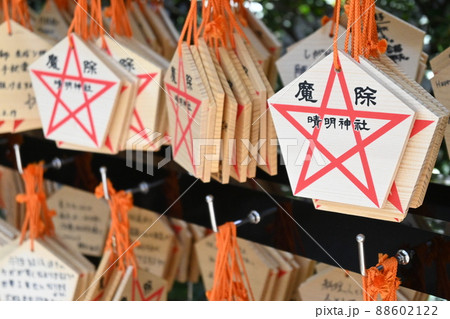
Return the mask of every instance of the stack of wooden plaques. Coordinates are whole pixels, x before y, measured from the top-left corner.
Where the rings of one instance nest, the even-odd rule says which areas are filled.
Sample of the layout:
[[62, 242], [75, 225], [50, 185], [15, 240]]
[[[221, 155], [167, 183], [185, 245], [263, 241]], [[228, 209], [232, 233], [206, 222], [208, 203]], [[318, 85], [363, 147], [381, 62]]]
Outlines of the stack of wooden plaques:
[[[434, 72], [434, 76], [431, 80], [432, 87], [434, 92], [434, 96], [446, 107], [450, 110], [450, 89], [449, 91], [450, 83], [450, 47], [449, 47], [434, 58], [430, 62], [431, 67], [433, 72]], [[445, 136], [447, 151], [450, 157], [450, 125], [447, 125]]]
[[[42, 119], [45, 124], [43, 128], [46, 138], [56, 140], [59, 148], [114, 154], [124, 149], [156, 151], [161, 145], [168, 142], [166, 125], [167, 121], [160, 81], [169, 63], [159, 53], [153, 50], [156, 46], [160, 48], [158, 43], [150, 42], [141, 42], [137, 40], [143, 29], [149, 29], [151, 16], [160, 26], [161, 39], [166, 39], [164, 43], [172, 43], [175, 35], [168, 30], [174, 29], [161, 17], [165, 16], [163, 8], [147, 6], [140, 2], [135, 2], [129, 7], [130, 26], [138, 26], [132, 38], [120, 36], [102, 38], [97, 41], [98, 46], [81, 40], [76, 34], [64, 39], [47, 54], [34, 64], [31, 72]], [[166, 55], [174, 51], [167, 44], [164, 48]], [[56, 10], [56, 6], [48, 4], [48, 8]], [[169, 32], [171, 41], [167, 40]]]
[[80, 300], [91, 301], [162, 301], [167, 300], [167, 284], [166, 280], [147, 271], [141, 268], [136, 269], [136, 277], [134, 267], [130, 265], [123, 271], [114, 266], [116, 261], [112, 256], [112, 252], [109, 250], [104, 252], [103, 256], [95, 274], [91, 280], [88, 287], [80, 297]]
[[[277, 149], [273, 122], [265, 101], [274, 93], [257, 56], [250, 43], [245, 40], [237, 33], [227, 34], [229, 43], [235, 43], [235, 48], [219, 46], [209, 47], [206, 31], [193, 46], [185, 42], [180, 43], [179, 51], [175, 54], [165, 77], [167, 109], [169, 117], [169, 133], [172, 138], [173, 159], [193, 175], [208, 183], [212, 177], [222, 183], [228, 183], [230, 176], [240, 182], [244, 182], [249, 178], [255, 177], [257, 165], [271, 175], [277, 174]], [[188, 20], [189, 28], [193, 28], [193, 24]], [[203, 21], [202, 26], [207, 25], [210, 21]], [[231, 19], [237, 19], [233, 16], [226, 16]]]
[[[360, 56], [360, 63], [338, 50], [338, 60], [343, 72], [335, 72], [331, 53], [308, 69], [269, 100], [274, 118], [281, 147], [294, 195], [313, 198], [316, 209], [399, 222], [404, 219], [409, 207], [417, 208], [422, 204], [442, 139], [449, 112], [420, 86], [400, 69], [404, 63], [408, 63], [408, 69], [414, 71], [411, 77], [416, 78], [422, 49], [422, 41], [410, 38], [402, 40], [408, 29], [408, 24], [382, 11], [377, 11], [376, 16], [379, 31], [388, 42], [388, 55], [370, 61]], [[325, 42], [325, 29], [311, 37], [321, 35]], [[394, 47], [401, 51], [393, 55]], [[412, 40], [417, 46], [407, 42]], [[423, 33], [411, 27], [416, 32]]]
[[[1, 240], [0, 257], [0, 300], [21, 301], [44, 300], [75, 300], [83, 293], [94, 274], [95, 268], [90, 262], [77, 251], [65, 243], [57, 236], [51, 237], [45, 235], [32, 241], [28, 238], [28, 234], [23, 234], [23, 238], [15, 228], [6, 222], [0, 221], [0, 236]], [[8, 201], [15, 201], [15, 197], [8, 197]]]
[[[164, 223], [158, 223], [159, 229], [151, 227], [159, 220], [155, 218], [152, 224], [148, 224], [153, 216], [145, 211], [128, 205], [132, 203], [132, 197], [122, 197], [125, 193], [113, 193], [110, 200], [111, 225], [108, 234], [109, 238], [95, 276], [91, 281], [89, 287], [82, 296], [83, 300], [100, 300], [105, 301], [112, 300], [116, 301], [120, 300], [147, 301], [167, 300], [168, 282], [162, 275], [172, 275], [177, 269], [177, 263], [172, 260], [170, 266], [166, 263], [168, 255], [175, 250], [178, 243], [173, 242], [174, 237], [164, 231]], [[135, 247], [140, 247], [140, 254], [134, 252]], [[165, 271], [168, 267], [175, 268], [175, 271]], [[127, 200], [128, 204], [119, 204], [120, 202]], [[180, 253], [174, 254], [178, 261]], [[156, 275], [157, 270], [164, 270]], [[152, 273], [147, 269], [152, 268]], [[147, 233], [149, 229], [153, 230]]]
[[394, 63], [387, 56], [369, 61], [361, 58], [361, 65], [373, 75], [377, 76], [380, 81], [413, 109], [416, 114], [414, 125], [410, 134], [402, 160], [399, 166], [386, 203], [382, 209], [374, 209], [345, 205], [339, 205], [325, 201], [313, 200], [317, 209], [334, 211], [399, 222], [405, 218], [409, 208], [416, 208], [422, 205], [439, 150], [446, 125], [448, 121], [449, 113], [444, 107], [419, 85], [402, 73]]
[[41, 123], [32, 84], [28, 70], [30, 65], [34, 62], [53, 46], [54, 42], [49, 38], [43, 37], [14, 21], [10, 20], [0, 24], [0, 40], [2, 47], [0, 50], [0, 70], [1, 74], [0, 87], [0, 105], [2, 105], [0, 117], [0, 133], [17, 132], [40, 128]]
[[[250, 287], [256, 300], [260, 301], [267, 300], [288, 300], [297, 299], [296, 291], [301, 282], [311, 275], [314, 269], [314, 262], [306, 258], [300, 257], [287, 252], [277, 250], [273, 248], [238, 238], [238, 243], [249, 280]], [[213, 285], [215, 263], [217, 252], [215, 234], [211, 234], [195, 244], [196, 253], [206, 291], [210, 290]]]
[[[348, 271], [325, 264], [318, 264], [316, 268], [316, 273], [299, 286], [298, 290], [301, 300], [308, 301], [363, 301], [362, 278], [360, 274]], [[399, 287], [397, 294], [398, 301], [426, 301], [429, 295], [403, 287]]]

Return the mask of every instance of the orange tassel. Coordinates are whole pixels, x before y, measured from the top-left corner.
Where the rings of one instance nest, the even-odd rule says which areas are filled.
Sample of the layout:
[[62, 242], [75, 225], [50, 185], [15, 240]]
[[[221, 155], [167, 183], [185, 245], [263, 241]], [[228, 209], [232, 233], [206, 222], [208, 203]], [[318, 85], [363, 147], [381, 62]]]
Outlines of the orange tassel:
[[[254, 298], [237, 241], [236, 225], [231, 221], [219, 227], [219, 231], [216, 234], [216, 245], [218, 249], [215, 266], [213, 288], [205, 294], [210, 301], [245, 301], [254, 300]], [[243, 276], [241, 275], [242, 270]]]
[[[379, 262], [376, 267], [372, 267], [366, 271], [366, 275], [363, 279], [363, 293], [364, 301], [376, 301], [379, 294], [383, 301], [396, 301], [397, 297], [396, 292], [401, 284], [400, 280], [397, 276], [397, 272], [398, 262], [396, 258], [392, 257], [388, 258], [387, 254], [379, 254]], [[384, 267], [381, 271], [376, 268], [380, 266]]]

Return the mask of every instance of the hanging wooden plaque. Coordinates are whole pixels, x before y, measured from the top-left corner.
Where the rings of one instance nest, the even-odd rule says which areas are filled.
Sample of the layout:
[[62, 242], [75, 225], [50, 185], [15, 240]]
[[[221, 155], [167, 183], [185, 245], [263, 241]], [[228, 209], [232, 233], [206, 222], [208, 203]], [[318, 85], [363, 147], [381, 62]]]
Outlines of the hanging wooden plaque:
[[25, 28], [19, 24], [11, 20], [11, 34], [8, 33], [7, 22], [3, 22], [0, 26], [0, 42], [3, 46], [0, 50], [0, 72], [1, 76], [0, 85], [0, 132], [20, 132], [24, 130], [35, 129], [41, 127], [39, 114], [29, 72], [29, 66], [54, 45], [51, 40], [45, 39]]
[[134, 252], [138, 261], [139, 267], [160, 277], [167, 279], [167, 273], [169, 272], [173, 243], [176, 239], [176, 236], [168, 224], [167, 219], [154, 212], [134, 207], [128, 213], [130, 229], [130, 240], [133, 242], [139, 238], [140, 245], [134, 248]]
[[[346, 205], [339, 205], [325, 201], [315, 200], [314, 203], [317, 209], [336, 211], [370, 217], [391, 220], [399, 222], [404, 219], [412, 200], [414, 191], [419, 188], [427, 188], [419, 183], [419, 178], [424, 174], [430, 175], [434, 166], [435, 158], [429, 158], [434, 155], [430, 151], [434, 144], [440, 145], [443, 129], [443, 124], [446, 124], [447, 119], [438, 112], [429, 109], [418, 99], [413, 94], [415, 90], [403, 82], [401, 78], [392, 72], [388, 66], [383, 64], [382, 60], [386, 61], [386, 57], [379, 60], [372, 59], [373, 64], [365, 59], [360, 57], [362, 67], [364, 68], [381, 83], [398, 97], [416, 112], [416, 119], [408, 141], [407, 146], [386, 203], [381, 209], [375, 209]], [[393, 64], [391, 61], [387, 60], [389, 64]]]
[[99, 147], [104, 143], [122, 84], [119, 77], [108, 68], [102, 60], [74, 33], [60, 42], [30, 66], [32, 81], [43, 126], [45, 138], [89, 147]]
[[30, 251], [30, 242], [27, 240], [20, 246], [17, 239], [1, 249], [0, 253], [2, 257], [0, 260], [0, 300], [9, 301], [45, 301], [49, 300], [62, 301], [69, 301], [73, 300], [78, 282], [78, 276], [74, 269], [65, 263], [38, 240], [34, 240], [34, 251]]
[[328, 56], [272, 97], [269, 101], [281, 149], [294, 195], [369, 207], [383, 207], [388, 195], [407, 142], [415, 116], [414, 112], [373, 77], [352, 61], [351, 57], [339, 51], [341, 71], [335, 72], [332, 55]]
[[302, 284], [299, 288], [300, 296], [303, 301], [363, 301], [362, 282], [361, 275], [353, 272], [347, 272], [339, 268], [328, 266], [317, 274], [311, 277]]
[[413, 79], [416, 79], [419, 68], [419, 64], [422, 52], [424, 39], [426, 33], [418, 28], [377, 7], [376, 10], [375, 16], [379, 38], [386, 39], [388, 46], [387, 45], [386, 55], [399, 65], [399, 66], [407, 75]]
[[[286, 86], [295, 79], [307, 70], [316, 62], [323, 58], [332, 52], [333, 48], [333, 36], [330, 37], [330, 31], [334, 32], [332, 29], [332, 21], [329, 21], [313, 33], [305, 38], [294, 44], [291, 49], [279, 59], [277, 60], [276, 65], [282, 81], [283, 85]], [[345, 37], [344, 35], [346, 31], [345, 28], [340, 27], [338, 33], [338, 47], [343, 48]]]
[[183, 43], [181, 48], [182, 56], [175, 53], [164, 79], [167, 94], [166, 101], [169, 123], [169, 134], [172, 139], [172, 154], [175, 161], [197, 178], [203, 178], [203, 158], [201, 158], [200, 148], [197, 142], [207, 138], [207, 116], [210, 103], [209, 98], [187, 43]]
[[36, 32], [44, 35], [56, 41], [60, 41], [67, 35], [68, 25], [55, 3], [54, 0], [47, 0], [42, 10], [36, 18], [33, 28]]
[[47, 201], [48, 207], [55, 210], [58, 214], [53, 218], [56, 234], [82, 254], [92, 256], [101, 256], [104, 248], [105, 240], [109, 225], [109, 208], [104, 201], [100, 201], [91, 193], [80, 190], [64, 185], [61, 189], [49, 197]]

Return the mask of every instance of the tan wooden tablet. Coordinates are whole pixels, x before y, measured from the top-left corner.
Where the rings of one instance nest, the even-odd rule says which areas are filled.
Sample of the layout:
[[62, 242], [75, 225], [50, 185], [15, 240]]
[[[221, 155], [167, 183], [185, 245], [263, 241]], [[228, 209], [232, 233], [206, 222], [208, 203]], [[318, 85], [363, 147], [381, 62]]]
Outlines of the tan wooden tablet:
[[406, 146], [415, 118], [415, 112], [387, 89], [346, 54], [339, 51], [341, 71], [335, 72], [332, 55], [328, 56], [272, 97], [269, 101], [281, 149], [294, 195], [319, 199], [348, 204], [379, 208], [384, 206]]
[[91, 193], [80, 190], [64, 185], [61, 189], [49, 197], [47, 201], [48, 207], [55, 210], [57, 214], [53, 219], [56, 234], [72, 247], [82, 254], [92, 256], [102, 256], [106, 237], [109, 227], [110, 214], [108, 205], [104, 201], [100, 201]]
[[[332, 22], [329, 21], [313, 33], [294, 44], [283, 56], [276, 61], [276, 65], [281, 79], [284, 86], [286, 86], [309, 68], [316, 62], [332, 52], [333, 46], [333, 37], [330, 37], [330, 31], [332, 31]], [[340, 26], [338, 36], [338, 48], [344, 48], [345, 36], [346, 29]]]
[[413, 79], [415, 79], [417, 75], [423, 47], [423, 41], [426, 33], [422, 30], [377, 7], [376, 10], [375, 16], [379, 38], [386, 39], [388, 46], [386, 51], [386, 55], [399, 65], [399, 66], [407, 75]]
[[223, 116], [221, 126], [221, 136], [220, 163], [219, 172], [212, 175], [215, 179], [224, 184], [229, 182], [232, 157], [235, 151], [235, 140], [236, 118], [238, 106], [237, 102], [232, 90], [230, 82], [228, 82], [225, 73], [216, 56], [216, 52], [211, 47], [210, 51], [211, 57], [214, 63], [217, 73], [225, 94]]
[[111, 122], [111, 117], [117, 104], [119, 92], [122, 85], [120, 77], [113, 72], [77, 35], [73, 34], [61, 41], [55, 46], [31, 65], [31, 76], [38, 106], [43, 126], [44, 135], [49, 139], [95, 148], [103, 145]]
[[[3, 22], [0, 26], [0, 41], [2, 45], [0, 61], [0, 72], [2, 76], [0, 82], [0, 103], [1, 107], [0, 112], [0, 132], [20, 132], [24, 130], [41, 128], [39, 112], [36, 103], [36, 99], [29, 73], [29, 66], [48, 51], [52, 47], [53, 42], [43, 38], [11, 20], [11, 36], [8, 32], [7, 22]], [[23, 126], [28, 123], [27, 127]]]
[[[388, 200], [382, 208], [376, 209], [346, 205], [339, 205], [325, 201], [315, 200], [314, 203], [317, 208], [323, 210], [335, 211], [362, 216], [391, 220], [399, 222], [404, 219], [412, 200], [414, 191], [418, 188], [422, 189], [427, 186], [419, 184], [420, 178], [423, 174], [430, 174], [435, 162], [436, 158], [430, 158], [430, 151], [435, 143], [440, 145], [442, 139], [443, 129], [442, 121], [446, 122], [446, 118], [439, 113], [429, 109], [417, 99], [414, 94], [414, 89], [410, 87], [398, 76], [392, 72], [388, 66], [384, 66], [380, 60], [372, 60], [373, 64], [365, 59], [360, 57], [362, 66], [373, 76], [387, 88], [397, 96], [416, 112], [416, 119], [400, 165], [389, 195]], [[389, 62], [391, 66], [393, 62]], [[432, 164], [428, 164], [431, 160]]]
[[244, 83], [245, 78], [242, 74], [242, 69], [239, 64], [239, 60], [233, 51], [225, 49], [221, 47], [219, 50], [221, 58], [220, 62], [228, 83], [229, 83], [237, 102], [236, 122], [235, 131], [235, 143], [231, 146], [232, 148], [230, 158], [231, 158], [230, 165], [232, 166], [230, 170], [230, 176], [234, 179], [240, 182], [245, 182], [247, 179], [248, 158], [249, 154], [247, 146], [244, 142], [250, 140], [250, 130], [252, 114], [252, 100], [247, 88], [247, 84], [248, 80]]
[[172, 152], [174, 160], [181, 166], [197, 178], [203, 178], [203, 162], [199, 150], [194, 148], [194, 140], [206, 139], [208, 130], [208, 109], [210, 105], [210, 99], [199, 73], [190, 50], [187, 44], [183, 43], [181, 49], [182, 55], [175, 54], [171, 62], [169, 69], [164, 78], [167, 94], [166, 103], [168, 112], [169, 126], [169, 134], [172, 138]]
[[30, 243], [27, 239], [21, 246], [17, 240], [2, 248], [2, 257], [0, 260], [0, 280], [5, 283], [0, 286], [0, 299], [6, 301], [38, 301], [53, 300], [68, 301], [73, 300], [78, 282], [79, 277], [75, 270], [65, 263], [41, 242], [35, 239], [34, 246], [34, 251], [30, 251]]
[[51, 38], [55, 41], [59, 41], [63, 39], [67, 34], [68, 26], [69, 26], [53, 0], [47, 0], [42, 10], [38, 15], [34, 24], [33, 29], [36, 32], [42, 34]]
[[173, 244], [176, 240], [176, 236], [168, 224], [166, 217], [162, 217], [157, 213], [137, 207], [134, 207], [128, 212], [130, 229], [129, 232], [131, 241], [139, 240], [140, 244], [133, 249], [136, 256], [139, 267], [160, 277], [167, 279], [172, 255]]

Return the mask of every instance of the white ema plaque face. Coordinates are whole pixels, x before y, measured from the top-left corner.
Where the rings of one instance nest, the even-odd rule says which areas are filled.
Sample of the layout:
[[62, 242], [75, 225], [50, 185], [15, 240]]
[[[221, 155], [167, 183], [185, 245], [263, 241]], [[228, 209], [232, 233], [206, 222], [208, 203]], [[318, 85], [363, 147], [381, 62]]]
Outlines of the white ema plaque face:
[[390, 190], [414, 121], [415, 113], [397, 97], [358, 66], [357, 62], [339, 50], [341, 72], [335, 72], [332, 53], [273, 96], [269, 101], [284, 161], [294, 195], [368, 207], [383, 207]]
[[102, 61], [99, 57], [92, 52], [76, 35], [70, 35], [73, 45], [67, 36], [43, 56], [30, 66], [32, 81], [42, 122], [43, 130], [46, 138], [88, 147], [98, 148], [104, 143], [111, 116], [115, 106], [121, 85], [120, 80]]

